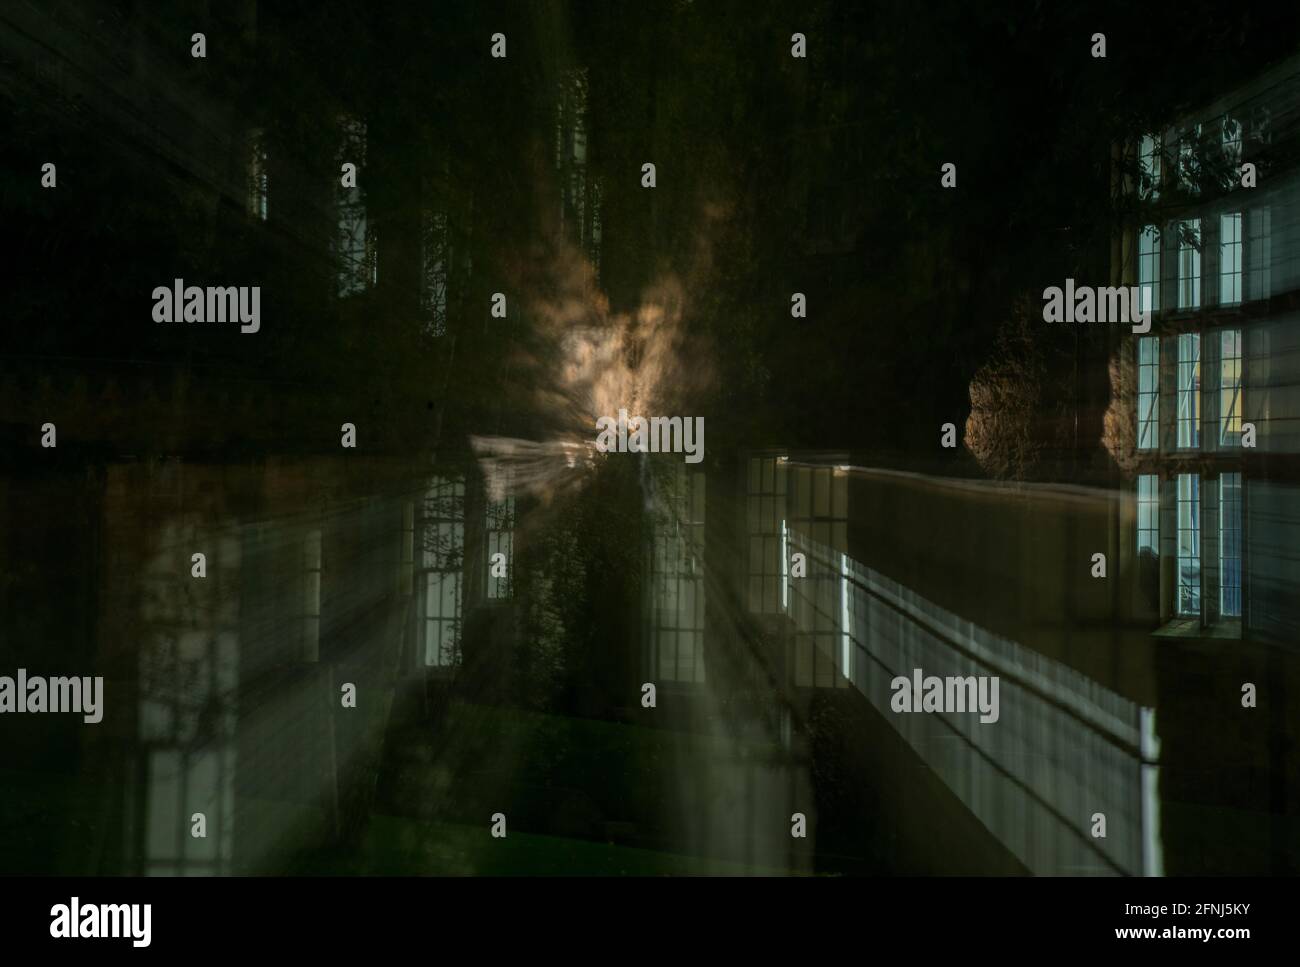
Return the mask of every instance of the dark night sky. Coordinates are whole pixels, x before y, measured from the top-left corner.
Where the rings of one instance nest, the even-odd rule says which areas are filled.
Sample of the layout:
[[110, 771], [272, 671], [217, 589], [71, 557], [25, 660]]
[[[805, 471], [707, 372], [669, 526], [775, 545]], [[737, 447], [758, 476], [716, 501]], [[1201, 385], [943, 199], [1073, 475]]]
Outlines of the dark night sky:
[[[450, 424], [471, 431], [512, 413], [521, 431], [546, 420], [510, 360], [531, 342], [528, 319], [505, 334], [484, 332], [478, 299], [512, 285], [529, 299], [557, 283], [547, 258], [554, 178], [547, 164], [554, 82], [565, 67], [588, 68], [589, 167], [606, 182], [602, 290], [615, 311], [634, 310], [646, 288], [667, 273], [690, 285], [682, 384], [730, 443], [791, 442], [918, 454], [929, 449], [935, 425], [965, 420], [971, 374], [988, 359], [1015, 297], [1051, 280], [1105, 266], [1106, 242], [1119, 214], [1107, 203], [1109, 145], [1261, 68], [1295, 46], [1295, 15], [1276, 6], [1155, 3], [1134, 14], [1130, 4], [913, 4], [650, 3], [632, 6], [582, 3], [448, 8], [434, 16], [407, 4], [259, 4], [256, 46], [241, 31], [236, 4], [204, 20], [142, 4], [68, 5], [64, 55], [46, 50], [26, 28], [8, 33], [5, 128], [5, 205], [16, 227], [3, 349], [8, 367], [31, 374], [21, 356], [63, 356], [70, 380], [92, 359], [150, 363], [89, 366], [91, 382], [118, 367], [126, 383], [185, 370], [210, 387], [249, 378], [278, 380], [282, 394], [352, 399], [374, 408], [374, 384], [386, 385], [381, 409], [399, 424], [445, 404]], [[386, 271], [359, 308], [330, 299], [328, 190], [340, 112], [366, 115], [372, 140], [364, 178]], [[433, 193], [453, 210], [474, 266], [452, 298], [455, 356], [415, 338], [410, 241], [420, 192]], [[156, 328], [148, 320], [148, 292], [175, 277], [260, 282], [267, 321], [257, 338]], [[254, 123], [267, 129], [272, 157], [271, 222], [252, 227], [242, 213], [235, 132]], [[40, 191], [35, 173], [45, 159], [59, 160], [59, 190]], [[484, 38], [499, 29], [511, 38], [509, 59], [493, 63]], [[189, 58], [187, 36], [200, 25], [208, 29], [209, 57]], [[648, 193], [637, 184], [640, 163], [654, 157], [660, 186]], [[809, 58], [792, 60], [786, 39], [797, 29], [809, 37]], [[790, 292], [808, 294], [809, 319], [789, 319]], [[809, 225], [833, 226], [833, 251], [811, 243]], [[939, 164], [958, 164], [958, 190], [939, 188]], [[301, 443], [286, 425], [266, 445], [293, 449]], [[1106, 32], [1107, 58], [1089, 56], [1091, 34]], [[687, 378], [707, 362], [708, 379]]]

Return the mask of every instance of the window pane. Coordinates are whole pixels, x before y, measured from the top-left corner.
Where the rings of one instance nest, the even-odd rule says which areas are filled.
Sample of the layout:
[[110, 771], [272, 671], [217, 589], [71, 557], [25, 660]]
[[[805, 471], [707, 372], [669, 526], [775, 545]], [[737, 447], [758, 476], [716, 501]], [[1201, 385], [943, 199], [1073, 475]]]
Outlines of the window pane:
[[1139, 197], [1144, 200], [1157, 200], [1159, 196], [1159, 182], [1161, 174], [1161, 158], [1159, 141], [1152, 135], [1145, 135], [1142, 140], [1139, 150], [1139, 182], [1138, 187]]
[[1195, 309], [1201, 306], [1201, 288], [1200, 219], [1192, 219], [1181, 222], [1178, 234], [1178, 309]]
[[1220, 431], [1220, 444], [1227, 446], [1239, 444], [1242, 418], [1242, 344], [1241, 331], [1234, 329], [1220, 332], [1220, 405], [1219, 409]]
[[1200, 611], [1200, 539], [1199, 516], [1199, 476], [1192, 474], [1179, 474], [1178, 479], [1178, 584], [1177, 613], [1184, 615], [1198, 615]]
[[1200, 411], [1200, 336], [1196, 333], [1183, 333], [1178, 338], [1178, 417], [1177, 434], [1179, 447], [1199, 447]]
[[1138, 533], [1137, 548], [1140, 557], [1144, 550], [1153, 555], [1158, 555], [1158, 509], [1159, 481], [1157, 475], [1141, 475], [1138, 479]]
[[1243, 246], [1241, 228], [1242, 217], [1240, 212], [1220, 215], [1220, 287], [1219, 300], [1222, 305], [1229, 305], [1239, 303], [1242, 297], [1242, 250]]
[[1148, 225], [1141, 230], [1138, 237], [1138, 279], [1144, 311], [1154, 311], [1160, 308], [1160, 239], [1156, 226]]
[[1138, 449], [1155, 449], [1158, 445], [1159, 395], [1159, 337], [1140, 337], [1138, 344], [1139, 361], [1138, 372], [1139, 383], [1138, 402]]

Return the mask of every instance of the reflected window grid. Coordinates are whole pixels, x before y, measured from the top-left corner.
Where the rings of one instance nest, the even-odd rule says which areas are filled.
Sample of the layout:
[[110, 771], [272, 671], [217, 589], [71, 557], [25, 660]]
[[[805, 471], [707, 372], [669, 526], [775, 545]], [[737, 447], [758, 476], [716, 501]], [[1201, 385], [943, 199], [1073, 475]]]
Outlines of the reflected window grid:
[[684, 464], [674, 464], [660, 494], [654, 526], [651, 566], [651, 669], [659, 678], [670, 681], [702, 683], [705, 679], [704, 655], [705, 587], [704, 581], [705, 475], [697, 470], [688, 470]]
[[751, 457], [748, 462], [746, 505], [749, 546], [747, 583], [749, 610], [758, 614], [779, 614], [788, 607], [788, 549], [786, 545], [785, 521], [788, 471], [778, 457]]
[[[233, 788], [235, 759], [235, 714], [226, 704], [233, 693], [236, 656], [232, 636], [214, 631], [183, 632], [154, 650], [154, 674], [142, 676], [145, 696], [142, 700], [142, 746], [146, 791], [140, 828], [144, 838], [144, 875], [221, 875], [229, 872], [232, 855]], [[203, 812], [207, 837], [192, 837], [193, 815]]]
[[[136, 802], [137, 819], [134, 827], [141, 871], [146, 875], [221, 875], [231, 872], [233, 840], [236, 710], [234, 702], [238, 681], [238, 625], [224, 621], [197, 628], [186, 616], [191, 608], [187, 597], [175, 578], [154, 577], [157, 634], [139, 651], [139, 751], [144, 793]], [[207, 602], [220, 603], [230, 591], [229, 579], [219, 557], [210, 553], [204, 591]], [[164, 562], [181, 535], [171, 527], [163, 536], [160, 560]], [[206, 837], [191, 836], [195, 812], [204, 814]], [[213, 613], [232, 614], [218, 606]], [[174, 565], [158, 569], [175, 573]]]
[[[509, 598], [512, 593], [513, 553], [513, 533], [515, 525], [515, 497], [507, 496], [499, 501], [487, 501], [485, 515], [485, 549], [486, 589], [487, 597], [492, 600]], [[504, 555], [505, 569], [504, 577], [493, 575], [492, 557], [499, 553]]]
[[795, 685], [802, 687], [841, 687], [847, 684], [843, 664], [843, 636], [847, 627], [844, 611], [845, 584], [840, 556], [847, 548], [847, 474], [832, 467], [798, 467], [790, 470], [790, 514], [791, 552], [801, 551], [807, 554], [807, 576], [791, 583], [790, 613], [795, 625]]
[[434, 336], [443, 336], [447, 333], [448, 313], [448, 281], [450, 258], [450, 242], [447, 212], [424, 209], [421, 213], [421, 274], [420, 305], [422, 318], [427, 332]]

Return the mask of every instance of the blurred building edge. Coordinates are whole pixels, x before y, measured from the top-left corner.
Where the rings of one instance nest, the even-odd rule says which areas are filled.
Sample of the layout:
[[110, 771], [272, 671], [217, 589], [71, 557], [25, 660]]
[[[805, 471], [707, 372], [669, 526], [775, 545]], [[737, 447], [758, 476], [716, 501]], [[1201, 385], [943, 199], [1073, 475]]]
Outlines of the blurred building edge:
[[[357, 835], [372, 807], [384, 733], [406, 661], [417, 643], [412, 578], [414, 503], [397, 468], [374, 465], [363, 489], [338, 468], [283, 459], [258, 467], [187, 465], [174, 461], [117, 464], [106, 470], [102, 539], [111, 559], [103, 569], [103, 662], [113, 684], [106, 737], [121, 774], [123, 851], [104, 846], [103, 871], [187, 876], [284, 870], [301, 851], [327, 842], [342, 849]], [[207, 836], [192, 836], [194, 814], [203, 813]], [[194, 576], [194, 553], [205, 554], [206, 576]], [[355, 686], [355, 707], [345, 707], [345, 685]]]
[[[169, 875], [285, 872], [310, 855], [333, 871], [357, 870], [359, 837], [372, 814], [394, 703], [440, 703], [459, 674], [476, 701], [506, 701], [515, 640], [509, 580], [494, 576], [488, 562], [498, 553], [512, 574], [514, 497], [492, 502], [474, 479], [448, 472], [411, 489], [408, 466], [373, 461], [362, 478], [351, 475], [342, 462], [272, 460], [261, 466], [199, 465], [172, 460], [119, 463], [105, 470], [100, 539], [108, 557], [101, 572], [101, 662], [110, 683], [105, 726], [86, 737], [105, 758], [121, 801], [108, 811], [120, 819], [121, 843], [100, 842], [97, 855], [82, 858], [100, 871]], [[191, 836], [196, 813], [203, 813], [207, 836]], [[195, 576], [194, 553], [203, 553], [205, 576]]]

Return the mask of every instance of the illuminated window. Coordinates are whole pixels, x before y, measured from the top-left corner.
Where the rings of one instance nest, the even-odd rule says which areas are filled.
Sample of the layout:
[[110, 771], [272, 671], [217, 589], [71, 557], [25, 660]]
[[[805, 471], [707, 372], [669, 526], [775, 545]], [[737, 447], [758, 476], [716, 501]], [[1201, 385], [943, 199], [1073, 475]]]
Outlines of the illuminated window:
[[1183, 190], [1192, 194], [1199, 194], [1201, 173], [1199, 149], [1202, 133], [1202, 125], [1198, 124], [1179, 140], [1178, 172], [1179, 180]]
[[1201, 265], [1200, 238], [1200, 219], [1192, 219], [1180, 223], [1178, 234], [1178, 309], [1195, 309], [1201, 306]]
[[1242, 426], [1242, 335], [1240, 330], [1233, 329], [1220, 332], [1220, 410], [1219, 414], [1220, 434], [1220, 445], [1239, 445]]
[[1225, 473], [1220, 476], [1219, 546], [1220, 550], [1220, 611], [1223, 616], [1240, 617], [1242, 612], [1241, 551], [1241, 473]]
[[1153, 225], [1147, 225], [1138, 234], [1138, 280], [1140, 288], [1143, 310], [1148, 312], [1158, 310], [1160, 306], [1160, 238], [1158, 229]]
[[424, 661], [427, 666], [444, 667], [458, 664], [461, 626], [464, 554], [464, 483], [461, 477], [434, 477], [422, 503], [421, 558], [421, 616], [424, 646]]
[[1152, 474], [1138, 476], [1137, 509], [1137, 550], [1140, 558], [1145, 551], [1152, 555], [1159, 556], [1159, 476]]
[[1200, 561], [1199, 476], [1195, 474], [1179, 474], [1177, 480], [1177, 543], [1178, 567], [1177, 612], [1181, 615], [1199, 615], [1201, 602]]
[[1139, 337], [1138, 345], [1138, 449], [1155, 449], [1158, 445], [1159, 387], [1159, 337]]
[[1199, 446], [1200, 414], [1200, 336], [1196, 333], [1183, 333], [1178, 336], [1178, 378], [1177, 395], [1178, 403], [1177, 426], [1177, 445], [1181, 448], [1194, 448]]
[[1220, 216], [1220, 238], [1219, 242], [1220, 264], [1220, 285], [1219, 300], [1222, 305], [1238, 304], [1242, 298], [1242, 214], [1238, 213], [1226, 213]]
[[1161, 153], [1159, 140], [1154, 135], [1145, 135], [1142, 140], [1139, 152], [1139, 178], [1138, 193], [1141, 200], [1159, 200], [1159, 185], [1161, 174]]

